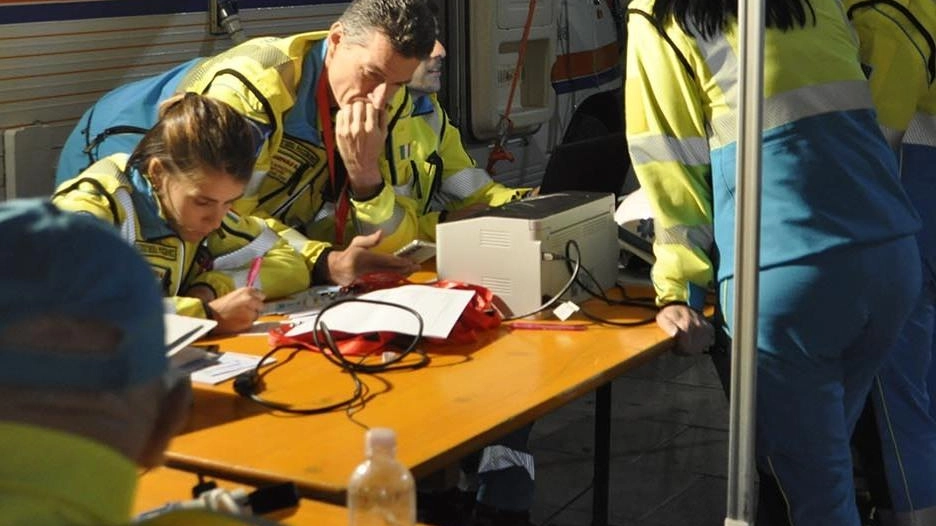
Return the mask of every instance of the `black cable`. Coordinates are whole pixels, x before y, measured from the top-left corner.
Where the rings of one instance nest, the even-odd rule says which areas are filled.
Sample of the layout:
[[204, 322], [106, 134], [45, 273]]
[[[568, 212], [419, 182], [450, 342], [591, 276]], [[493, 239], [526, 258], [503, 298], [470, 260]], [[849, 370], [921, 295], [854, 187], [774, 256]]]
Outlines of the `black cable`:
[[262, 357], [252, 371], [237, 376], [234, 381], [234, 389], [238, 394], [247, 398], [262, 406], [287, 413], [305, 415], [326, 413], [353, 403], [361, 397], [363, 390], [362, 382], [353, 371], [349, 371], [354, 385], [354, 391], [350, 398], [334, 403], [322, 406], [305, 408], [295, 408], [290, 404], [264, 399], [258, 393], [263, 389], [263, 377], [274, 369], [261, 372], [262, 367], [266, 361], [279, 351], [285, 348], [294, 348], [289, 346], [281, 345], [273, 348]]
[[[413, 308], [399, 304], [377, 300], [360, 298], [346, 298], [334, 302], [326, 306], [317, 314], [313, 323], [313, 340], [315, 345], [323, 350], [327, 347], [332, 353], [331, 355], [323, 352], [323, 354], [330, 362], [343, 369], [353, 372], [375, 373], [396, 370], [421, 368], [428, 364], [430, 360], [425, 353], [415, 349], [422, 337], [424, 322], [420, 314]], [[408, 312], [414, 316], [418, 323], [418, 331], [404, 350], [389, 360], [379, 364], [363, 364], [363, 359], [357, 362], [350, 361], [342, 354], [330, 331], [327, 326], [321, 319], [325, 312], [338, 305], [352, 302], [358, 302], [397, 308]], [[414, 351], [421, 358], [417, 363], [396, 365]], [[325, 347], [319, 339], [320, 328], [325, 340]]]
[[569, 240], [566, 244], [566, 255], [571, 244], [574, 246], [579, 257], [574, 260], [575, 264], [573, 269], [570, 269], [570, 278], [557, 294], [556, 294], [549, 300], [534, 310], [523, 314], [509, 317], [504, 317], [501, 321], [512, 321], [528, 317], [541, 312], [550, 307], [558, 301], [571, 287], [577, 280], [579, 269], [581, 268], [580, 259], [580, 252], [578, 244], [573, 240]]

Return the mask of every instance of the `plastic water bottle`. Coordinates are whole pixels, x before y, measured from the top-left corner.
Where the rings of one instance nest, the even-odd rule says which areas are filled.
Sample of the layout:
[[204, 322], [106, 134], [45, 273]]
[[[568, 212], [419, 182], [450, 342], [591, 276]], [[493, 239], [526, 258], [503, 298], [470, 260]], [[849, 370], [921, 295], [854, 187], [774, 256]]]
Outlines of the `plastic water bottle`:
[[411, 526], [415, 524], [416, 516], [416, 494], [414, 480], [409, 470], [396, 459], [396, 433], [390, 428], [373, 428], [366, 433], [365, 440], [366, 459], [353, 472], [348, 485], [347, 502], [350, 518], [350, 526]]

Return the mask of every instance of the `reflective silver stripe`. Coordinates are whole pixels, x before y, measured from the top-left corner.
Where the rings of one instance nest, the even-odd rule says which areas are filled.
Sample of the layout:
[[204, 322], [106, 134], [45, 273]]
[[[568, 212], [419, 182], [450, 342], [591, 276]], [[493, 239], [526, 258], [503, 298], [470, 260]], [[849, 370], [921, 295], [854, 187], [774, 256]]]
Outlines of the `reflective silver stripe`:
[[531, 480], [535, 480], [535, 476], [534, 460], [531, 454], [515, 450], [502, 445], [487, 446], [483, 449], [478, 469], [478, 473], [482, 473], [501, 470], [513, 467], [523, 467], [527, 472]]
[[675, 137], [659, 135], [634, 137], [630, 139], [629, 145], [632, 161], [635, 165], [657, 162], [675, 161], [687, 165], [706, 165], [710, 163], [710, 154], [708, 140], [704, 138], [695, 138], [679, 139]]
[[324, 202], [321, 207], [315, 216], [312, 221], [313, 224], [331, 218], [335, 217], [335, 207], [334, 203], [328, 202]]
[[440, 202], [453, 202], [462, 200], [470, 196], [491, 182], [492, 180], [490, 176], [485, 170], [478, 168], [465, 168], [443, 179], [439, 193], [445, 197], [440, 197]]
[[120, 234], [127, 242], [131, 244], [135, 243], [136, 236], [135, 223], [135, 209], [129, 192], [125, 188], [121, 187], [114, 192], [114, 196], [124, 210], [125, 214], [125, 218], [120, 227]]
[[713, 244], [713, 227], [710, 225], [688, 226], [684, 225], [678, 225], [665, 229], [656, 228], [654, 243], [659, 244], [677, 245], [692, 248], [699, 248], [706, 252], [710, 250]]
[[[245, 287], [247, 284], [247, 276], [249, 272], [249, 269], [245, 269], [232, 269], [224, 271], [224, 274], [229, 277], [233, 281], [233, 285], [235, 289]], [[257, 286], [260, 286], [260, 280], [258, 279], [258, 283], [254, 284]]]
[[[862, 80], [851, 80], [803, 87], [775, 95], [764, 101], [763, 112], [763, 128], [767, 130], [805, 118], [828, 113], [872, 108], [872, 99], [867, 83]], [[712, 120], [712, 147], [717, 147], [737, 141], [737, 113], [733, 111]]]
[[248, 267], [254, 258], [261, 257], [274, 247], [280, 238], [277, 234], [264, 224], [261, 233], [248, 244], [230, 253], [215, 259], [213, 267], [217, 270], [230, 271], [240, 268]]
[[724, 35], [720, 34], [710, 39], [703, 38], [701, 34], [693, 27], [692, 32], [703, 58], [713, 75], [713, 79], [725, 96], [727, 105], [734, 110], [738, 107], [737, 99], [739, 66], [734, 50]]
[[912, 120], [903, 139], [903, 143], [927, 146], [936, 146], [936, 115], [917, 113]]
[[261, 171], [253, 171], [251, 175], [250, 179], [244, 190], [244, 195], [249, 196], [253, 196], [259, 189], [261, 183], [265, 177], [267, 172]]
[[898, 130], [882, 125], [879, 126], [887, 142], [894, 151], [898, 151], [903, 138], [905, 131]]
[[279, 233], [280, 238], [284, 239], [293, 249], [300, 253], [305, 246], [310, 240], [295, 229], [290, 228]]
[[360, 221], [356, 221], [356, 225], [360, 234], [365, 235], [369, 235], [381, 229], [386, 236], [396, 231], [405, 217], [405, 211], [401, 206], [395, 203], [393, 207], [393, 213], [387, 220], [379, 224], [374, 224]]
[[930, 526], [936, 524], [936, 507], [930, 507], [907, 512], [896, 512], [880, 509], [877, 510], [881, 520], [881, 524], [885, 526]]
[[435, 110], [430, 113], [422, 115], [422, 117], [433, 131], [437, 137], [441, 136], [441, 122], [440, 115]]
[[394, 186], [394, 192], [397, 196], [401, 196], [410, 197], [413, 193], [413, 187], [411, 183], [407, 183], [403, 184]]

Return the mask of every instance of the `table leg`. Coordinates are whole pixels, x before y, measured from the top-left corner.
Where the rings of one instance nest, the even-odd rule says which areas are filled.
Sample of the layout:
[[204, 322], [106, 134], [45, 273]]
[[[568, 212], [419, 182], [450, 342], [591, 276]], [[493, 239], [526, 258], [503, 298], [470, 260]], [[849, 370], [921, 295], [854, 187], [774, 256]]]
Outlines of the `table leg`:
[[612, 386], [609, 382], [596, 389], [595, 421], [593, 482], [592, 526], [608, 526], [609, 503], [610, 449], [611, 421], [611, 392]]

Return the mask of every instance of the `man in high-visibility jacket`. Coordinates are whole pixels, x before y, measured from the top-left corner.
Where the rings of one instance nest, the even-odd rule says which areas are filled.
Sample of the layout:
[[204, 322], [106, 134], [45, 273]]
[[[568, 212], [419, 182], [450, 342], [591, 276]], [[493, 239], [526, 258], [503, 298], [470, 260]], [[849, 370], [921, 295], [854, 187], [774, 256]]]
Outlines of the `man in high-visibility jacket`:
[[[187, 377], [170, 372], [164, 346], [163, 303], [149, 266], [108, 224], [89, 216], [63, 212], [50, 203], [34, 200], [0, 202], [0, 234], [6, 249], [0, 252], [0, 416], [0, 514], [3, 525], [90, 526], [114, 526], [130, 524], [139, 470], [158, 466], [171, 437], [182, 429], [191, 401], [191, 388]], [[229, 526], [248, 524], [270, 524], [262, 519], [195, 510], [166, 513], [134, 524]]]
[[[213, 57], [189, 61], [163, 74], [130, 84], [108, 93], [83, 116], [63, 147], [57, 173], [57, 182], [72, 178], [92, 161], [113, 153], [129, 153], [142, 134], [155, 123], [158, 104], [178, 92], [193, 91], [227, 102], [252, 122], [260, 148], [254, 176], [243, 199], [234, 206], [238, 212], [261, 217], [305, 257], [314, 282], [348, 284], [361, 274], [372, 271], [412, 272], [417, 267], [404, 259], [369, 251], [379, 242], [379, 233], [352, 239], [345, 250], [336, 250], [325, 240], [345, 243], [344, 228], [355, 202], [369, 200], [382, 184], [378, 164], [386, 134], [386, 103], [410, 77], [418, 64], [430, 52], [436, 35], [436, 24], [425, 0], [355, 0], [327, 32], [306, 33], [285, 38], [256, 38]], [[307, 232], [303, 227], [333, 216], [334, 232]]]
[[371, 234], [379, 230], [384, 233], [380, 244], [387, 251], [393, 251], [414, 239], [435, 240], [435, 225], [446, 218], [451, 219], [482, 207], [500, 205], [520, 198], [529, 193], [530, 188], [510, 188], [495, 182], [485, 170], [481, 169], [465, 150], [460, 133], [438, 101], [437, 93], [441, 88], [441, 73], [446, 51], [441, 42], [436, 42], [430, 57], [420, 63], [406, 89], [398, 91], [391, 104], [389, 133], [380, 163], [385, 185], [380, 193], [371, 200], [354, 203], [356, 224], [360, 234]]
[[[900, 335], [893, 352], [876, 377], [871, 392], [871, 409], [879, 440], [870, 440], [871, 447], [862, 447], [875, 432], [875, 425], [858, 426], [854, 443], [862, 448], [862, 458], [881, 457], [886, 484], [868, 484], [872, 488], [886, 488], [887, 495], [873, 495], [883, 525], [936, 524], [936, 420], [931, 412], [932, 395], [936, 392], [936, 369], [932, 367], [936, 324], [936, 177], [936, 32], [936, 4], [931, 0], [845, 0], [845, 7], [859, 37], [862, 62], [868, 76], [882, 133], [899, 157], [901, 182], [921, 216], [923, 227], [917, 236], [922, 262], [922, 293]], [[865, 468], [868, 476], [875, 476], [874, 463]]]

